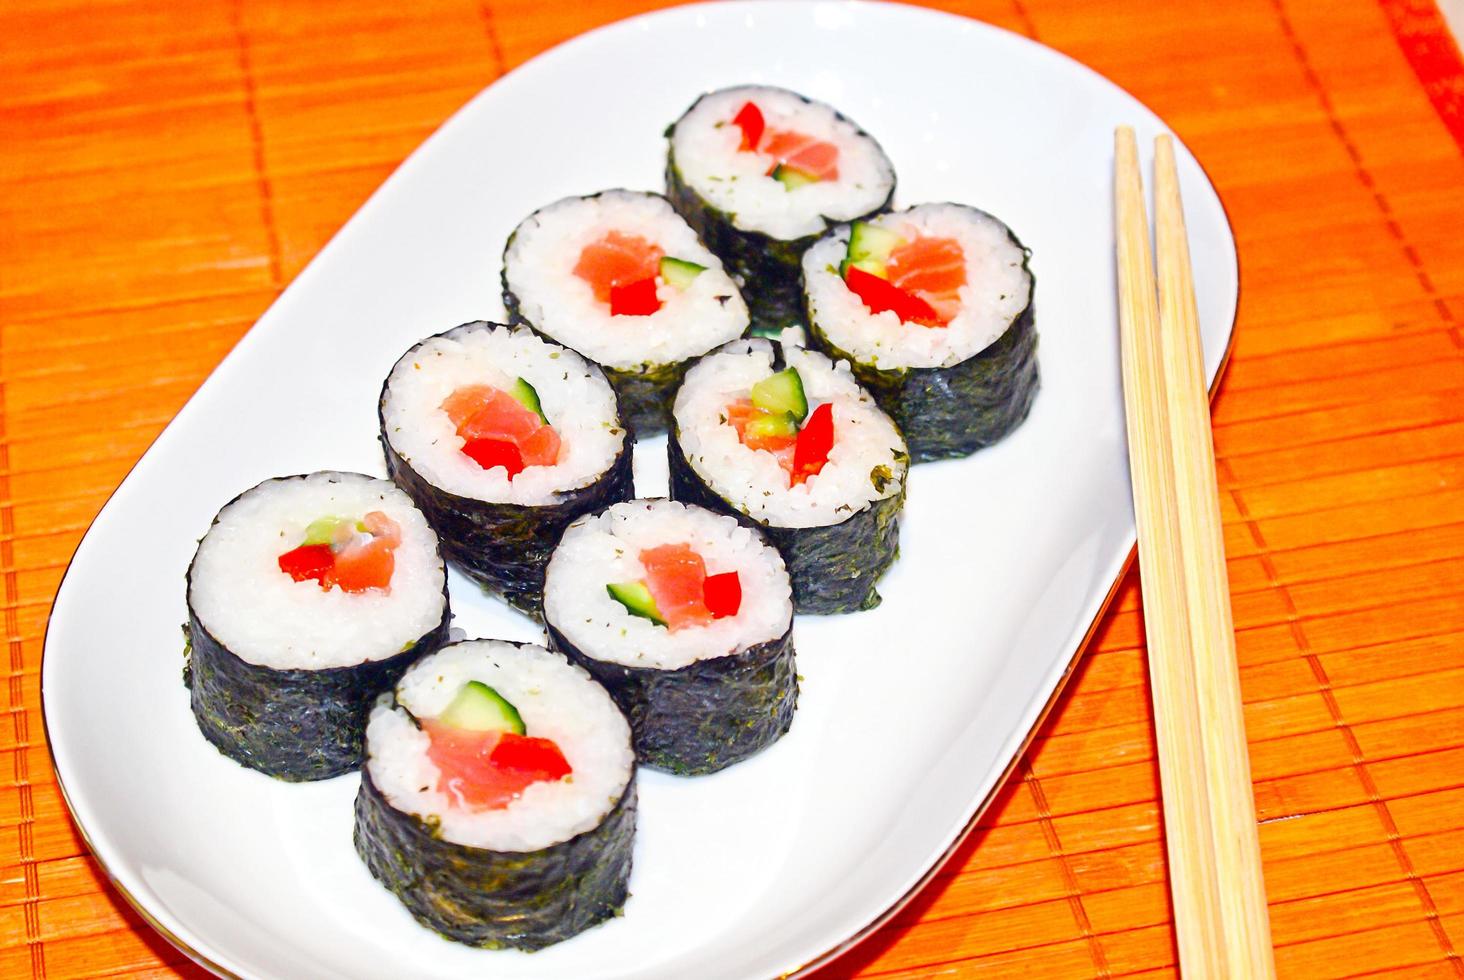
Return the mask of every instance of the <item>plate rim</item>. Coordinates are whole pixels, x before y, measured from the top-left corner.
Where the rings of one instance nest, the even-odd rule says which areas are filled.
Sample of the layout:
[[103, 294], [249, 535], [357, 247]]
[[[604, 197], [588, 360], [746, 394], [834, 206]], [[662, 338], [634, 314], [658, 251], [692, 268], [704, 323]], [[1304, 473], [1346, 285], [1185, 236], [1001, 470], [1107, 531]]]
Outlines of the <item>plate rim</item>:
[[[1203, 162], [1148, 103], [1094, 68], [1047, 44], [999, 25], [957, 13], [897, 0], [776, 0], [772, 5], [752, 0], [697, 0], [645, 11], [599, 25], [557, 43], [498, 76], [457, 107], [407, 154], [332, 234], [214, 366], [112, 488], [69, 556], [47, 613], [39, 668], [42, 731], [47, 755], [68, 819], [109, 883], [148, 926], [193, 963], [229, 980], [246, 979], [208, 956], [167, 926], [123, 883], [95, 845], [90, 832], [78, 816], [54, 751], [47, 698], [47, 664], [50, 660], [50, 635], [55, 612], [77, 557], [116, 496], [197, 396], [277, 305], [304, 279], [318, 258], [373, 204], [382, 190], [444, 128], [487, 92], [548, 56], [604, 33], [662, 17], [685, 16], [688, 10], [741, 9], [771, 5], [810, 9], [828, 5], [873, 9], [899, 8], [899, 16], [931, 17], [973, 25], [1061, 59], [1131, 99], [1169, 131], [1194, 161], [1214, 194], [1231, 241], [1236, 274], [1235, 301], [1219, 362], [1207, 390], [1207, 403], [1213, 408], [1234, 353], [1244, 277], [1234, 222], [1224, 198]], [[968, 838], [1019, 767], [1030, 746], [1064, 692], [1137, 558], [1137, 544], [1135, 540], [1048, 696], [1019, 745], [966, 822], [909, 888], [853, 933], [799, 965], [772, 975], [780, 979], [804, 977], [844, 956], [885, 925], [920, 894]]]

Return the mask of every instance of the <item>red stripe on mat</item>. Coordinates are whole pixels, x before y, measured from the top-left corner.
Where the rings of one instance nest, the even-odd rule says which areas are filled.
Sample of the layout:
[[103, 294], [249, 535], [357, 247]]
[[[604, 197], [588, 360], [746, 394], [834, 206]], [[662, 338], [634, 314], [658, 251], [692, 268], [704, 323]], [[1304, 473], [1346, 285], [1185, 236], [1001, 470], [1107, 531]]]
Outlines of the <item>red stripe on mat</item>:
[[1441, 119], [1460, 148], [1464, 152], [1464, 61], [1458, 45], [1434, 0], [1378, 0], [1390, 23], [1395, 38]]

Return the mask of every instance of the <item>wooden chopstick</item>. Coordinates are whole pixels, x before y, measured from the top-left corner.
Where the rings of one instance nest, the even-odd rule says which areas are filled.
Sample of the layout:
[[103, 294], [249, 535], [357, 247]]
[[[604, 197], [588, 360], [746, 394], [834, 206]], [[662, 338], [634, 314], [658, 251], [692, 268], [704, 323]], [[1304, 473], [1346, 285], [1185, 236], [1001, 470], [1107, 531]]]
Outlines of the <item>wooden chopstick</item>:
[[1172, 140], [1167, 134], [1155, 139], [1155, 225], [1161, 346], [1179, 521], [1178, 551], [1170, 555], [1182, 563], [1195, 680], [1204, 749], [1215, 860], [1217, 866], [1228, 976], [1269, 977], [1275, 974], [1243, 715], [1214, 459], [1214, 451], [1190, 258]]
[[1141, 174], [1133, 129], [1121, 126], [1115, 133], [1115, 210], [1123, 379], [1150, 672], [1175, 923], [1182, 972], [1189, 977], [1273, 977], [1274, 970], [1238, 682], [1205, 387], [1188, 250], [1170, 139], [1161, 136], [1155, 151], [1160, 289], [1156, 292]]

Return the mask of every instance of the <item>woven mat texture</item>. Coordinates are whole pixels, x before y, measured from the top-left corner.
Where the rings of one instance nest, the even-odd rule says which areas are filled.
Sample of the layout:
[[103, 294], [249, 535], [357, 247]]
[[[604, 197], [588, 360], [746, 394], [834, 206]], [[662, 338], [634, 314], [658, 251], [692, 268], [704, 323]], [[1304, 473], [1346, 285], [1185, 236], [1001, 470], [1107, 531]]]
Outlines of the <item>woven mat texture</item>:
[[[1214, 409], [1244, 697], [1278, 965], [1282, 977], [1464, 977], [1464, 285], [1464, 72], [1429, 0], [1190, 0], [975, 0], [947, 8], [1036, 38], [1102, 71], [1163, 115], [1209, 170], [1234, 221], [1244, 280], [1233, 362]], [[650, 7], [632, 0], [569, 5], [515, 0], [216, 0], [10, 0], [0, 8], [0, 490], [0, 548], [8, 669], [0, 754], [0, 977], [200, 976], [111, 890], [68, 819], [42, 742], [39, 673], [46, 616], [69, 556], [109, 493], [219, 359], [394, 167], [456, 108], [504, 71], [577, 33]], [[982, 825], [910, 908], [820, 976], [1160, 977], [1175, 970], [1138, 595], [1130, 577], [1061, 701]]]

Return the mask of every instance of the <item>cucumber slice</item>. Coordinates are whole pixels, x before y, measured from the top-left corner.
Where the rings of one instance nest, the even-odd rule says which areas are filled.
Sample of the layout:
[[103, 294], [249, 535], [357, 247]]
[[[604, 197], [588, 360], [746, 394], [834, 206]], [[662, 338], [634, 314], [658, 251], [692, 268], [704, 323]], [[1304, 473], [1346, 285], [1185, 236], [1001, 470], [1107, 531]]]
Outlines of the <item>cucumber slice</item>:
[[547, 425], [548, 420], [543, 411], [535, 388], [520, 376], [515, 382], [508, 394], [526, 408], [537, 414], [542, 422]]
[[790, 191], [818, 182], [819, 178], [811, 174], [779, 163], [769, 175], [784, 185]]
[[746, 438], [761, 440], [777, 438], [796, 438], [798, 431], [798, 424], [792, 413], [780, 412], [758, 416], [750, 420], [745, 427], [744, 434]]
[[484, 732], [492, 731], [509, 732], [520, 735], [525, 734], [526, 728], [518, 711], [492, 687], [475, 680], [464, 685], [438, 718], [440, 723], [459, 729]]
[[350, 523], [350, 519], [334, 516], [327, 516], [316, 519], [307, 526], [303, 544], [308, 546], [333, 544], [338, 529], [342, 524]]
[[795, 368], [786, 368], [753, 385], [750, 391], [750, 399], [755, 406], [771, 413], [788, 413], [799, 423], [808, 415], [808, 405], [800, 375]]
[[848, 252], [849, 259], [857, 261], [872, 257], [885, 262], [893, 250], [900, 245], [905, 243], [905, 239], [895, 232], [866, 221], [856, 221], [852, 223]]
[[891, 253], [898, 246], [905, 243], [905, 239], [896, 233], [868, 222], [856, 221], [851, 226], [851, 232], [846, 257], [839, 269], [841, 277], [846, 276], [848, 267], [853, 266], [881, 278], [887, 278], [886, 264]]
[[706, 270], [706, 267], [686, 260], [669, 257], [661, 257], [659, 268], [660, 275], [670, 285], [680, 290], [685, 290], [700, 273]]
[[874, 258], [868, 258], [856, 261], [846, 257], [840, 264], [838, 268], [838, 273], [841, 278], [847, 279], [849, 268], [856, 268], [882, 279], [888, 279], [887, 267], [885, 262]]
[[631, 615], [638, 616], [649, 620], [657, 625], [666, 626], [666, 621], [662, 616], [645, 582], [631, 582], [607, 584], [607, 591], [611, 597], [622, 604]]

